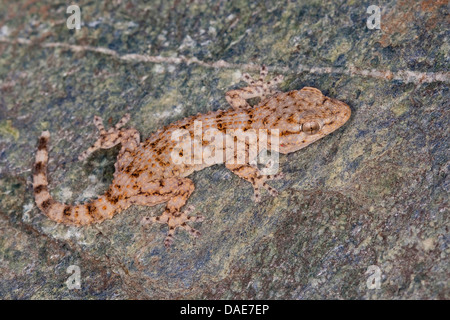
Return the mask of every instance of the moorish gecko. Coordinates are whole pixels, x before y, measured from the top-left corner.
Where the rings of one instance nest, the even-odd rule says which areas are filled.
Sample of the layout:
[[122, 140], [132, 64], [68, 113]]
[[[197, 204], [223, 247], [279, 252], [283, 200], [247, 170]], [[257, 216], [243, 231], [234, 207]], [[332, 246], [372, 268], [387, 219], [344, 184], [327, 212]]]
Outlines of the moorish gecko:
[[[161, 216], [143, 218], [143, 224], [155, 222], [168, 224], [169, 230], [164, 242], [166, 247], [172, 243], [175, 231], [179, 227], [184, 229], [194, 236], [199, 236], [199, 232], [191, 227], [187, 222], [204, 221], [202, 215], [191, 216], [192, 206], [182, 212], [183, 207], [195, 188], [192, 180], [186, 177], [192, 173], [211, 165], [206, 152], [200, 152], [200, 161], [174, 163], [173, 152], [183, 155], [172, 135], [177, 130], [184, 130], [193, 144], [201, 142], [203, 147], [214, 145], [217, 151], [226, 151], [217, 147], [211, 141], [225, 139], [230, 136], [231, 129], [241, 129], [240, 133], [255, 129], [278, 130], [279, 145], [275, 146], [268, 141], [268, 149], [284, 154], [297, 151], [338, 129], [349, 119], [351, 111], [348, 105], [335, 99], [324, 96], [318, 89], [309, 87], [284, 93], [275, 89], [284, 77], [280, 76], [264, 83], [268, 68], [262, 65], [259, 78], [255, 80], [245, 73], [242, 79], [248, 83], [247, 87], [226, 92], [226, 99], [232, 108], [228, 110], [220, 110], [189, 117], [171, 124], [157, 131], [144, 141], [140, 143], [140, 134], [135, 128], [126, 129], [122, 128], [130, 118], [127, 114], [112, 128], [106, 131], [99, 116], [94, 117], [94, 122], [100, 133], [99, 139], [78, 158], [82, 161], [97, 149], [107, 149], [121, 143], [121, 148], [117, 158], [113, 182], [105, 194], [85, 204], [71, 205], [58, 202], [49, 194], [47, 174], [49, 131], [44, 131], [39, 138], [38, 149], [34, 166], [33, 185], [36, 204], [49, 218], [59, 223], [78, 226], [102, 222], [134, 204], [138, 205], [151, 206], [162, 203], [168, 203]], [[249, 158], [246, 141], [245, 163], [236, 163], [237, 151], [230, 157], [224, 156], [214, 163], [224, 163], [227, 168], [240, 177], [250, 182], [254, 189], [254, 201], [260, 201], [260, 187], [267, 189], [274, 197], [278, 193], [266, 181], [282, 177], [281, 173], [265, 175]], [[215, 138], [208, 141], [205, 131], [198, 138], [193, 126], [201, 121], [202, 128], [215, 130]], [[247, 99], [259, 97], [261, 101], [253, 107], [248, 104]], [[239, 135], [231, 133], [232, 141], [240, 140]]]

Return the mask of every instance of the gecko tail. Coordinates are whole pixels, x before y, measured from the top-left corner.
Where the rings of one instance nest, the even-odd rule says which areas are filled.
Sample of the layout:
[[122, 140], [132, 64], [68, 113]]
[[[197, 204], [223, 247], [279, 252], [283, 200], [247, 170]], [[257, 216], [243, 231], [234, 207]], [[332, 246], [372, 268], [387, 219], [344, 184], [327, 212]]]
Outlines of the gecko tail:
[[47, 170], [48, 162], [48, 143], [50, 136], [49, 131], [43, 131], [39, 139], [38, 149], [34, 166], [33, 181], [33, 186], [35, 201], [40, 210], [50, 219], [59, 223], [78, 226], [102, 222], [103, 220], [112, 218], [117, 211], [118, 207], [113, 205], [109, 200], [110, 191], [108, 191], [102, 196], [88, 203], [79, 205], [70, 205], [58, 202], [50, 195], [48, 188]]

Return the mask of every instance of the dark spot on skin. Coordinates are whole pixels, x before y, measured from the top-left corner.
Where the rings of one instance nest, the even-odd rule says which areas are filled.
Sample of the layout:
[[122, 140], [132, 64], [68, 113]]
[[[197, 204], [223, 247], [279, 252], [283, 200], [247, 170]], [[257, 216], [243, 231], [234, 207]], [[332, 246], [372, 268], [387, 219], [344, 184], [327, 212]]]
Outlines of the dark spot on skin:
[[178, 210], [174, 208], [174, 212], [171, 214], [175, 217], [179, 217], [183, 214], [181, 212], [177, 211]]
[[41, 206], [44, 211], [50, 208], [55, 202], [52, 198], [50, 198], [42, 202]]
[[281, 132], [280, 135], [281, 136], [291, 135], [298, 134], [301, 132], [299, 131], [295, 131], [285, 130]]
[[71, 214], [71, 206], [67, 205], [66, 205], [63, 211], [63, 215], [66, 216], [70, 216]]
[[94, 204], [90, 203], [86, 204], [86, 207], [88, 211], [88, 214], [91, 216], [95, 216], [96, 212], [97, 212], [97, 208]]
[[156, 160], [158, 164], [162, 167], [166, 167], [168, 164], [160, 159], [161, 158], [157, 157]]
[[109, 202], [114, 205], [119, 201], [119, 197], [115, 196], [114, 197], [108, 198]]
[[130, 164], [130, 165], [125, 168], [124, 172], [128, 174], [130, 174], [130, 171], [131, 173], [133, 163]]
[[139, 177], [142, 172], [141, 170], [135, 170], [131, 175], [132, 177], [137, 178]]
[[37, 162], [35, 165], [35, 174], [45, 173], [46, 166], [45, 165], [43, 162]]
[[144, 193], [140, 193], [140, 194], [145, 195], [158, 196], [162, 196], [166, 193], [168, 192], [160, 192], [155, 190], [155, 191], [148, 192]]
[[105, 195], [107, 199], [111, 204], [115, 204], [119, 201], [119, 197], [115, 196], [112, 196], [111, 191], [111, 189], [107, 189], [109, 190], [105, 193]]
[[296, 123], [295, 119], [295, 117], [296, 119], [295, 114], [290, 115], [287, 119], [287, 121], [290, 123]]
[[38, 145], [38, 150], [46, 149], [47, 142], [47, 138], [45, 137], [40, 137]]
[[233, 172], [238, 172], [245, 166], [241, 165], [232, 169]]
[[279, 122], [282, 118], [280, 115], [276, 120], [274, 124], [273, 125], [274, 127], [278, 127], [277, 126]]
[[150, 144], [151, 147], [154, 148], [155, 148], [155, 147], [163, 138], [163, 136], [160, 136], [157, 140]]
[[250, 129], [252, 129], [252, 125], [253, 121], [250, 119], [248, 119], [243, 129], [244, 132]]
[[34, 193], [37, 194], [41, 193], [42, 191], [47, 190], [47, 186], [45, 185], [39, 185], [35, 187], [34, 188]]
[[156, 152], [157, 155], [162, 155], [160, 154], [164, 153], [168, 146], [168, 144], [164, 144], [164, 145], [157, 149]]

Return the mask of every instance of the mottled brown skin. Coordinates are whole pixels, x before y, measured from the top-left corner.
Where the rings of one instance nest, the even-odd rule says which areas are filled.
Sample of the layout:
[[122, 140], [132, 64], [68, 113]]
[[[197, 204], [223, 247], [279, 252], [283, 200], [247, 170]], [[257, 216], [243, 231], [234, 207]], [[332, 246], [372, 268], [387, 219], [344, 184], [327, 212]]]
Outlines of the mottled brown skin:
[[[268, 70], [262, 66], [259, 80], [253, 80], [247, 73], [242, 78], [250, 85], [244, 88], [227, 92], [226, 97], [232, 109], [199, 114], [176, 122], [158, 131], [141, 143], [138, 130], [121, 128], [129, 119], [129, 115], [124, 116], [116, 126], [106, 131], [99, 116], [94, 117], [94, 122], [100, 133], [100, 138], [78, 158], [83, 160], [96, 150], [110, 148], [121, 143], [121, 148], [115, 166], [114, 180], [105, 194], [87, 204], [69, 205], [55, 201], [49, 193], [47, 177], [48, 149], [49, 131], [43, 132], [40, 136], [34, 169], [33, 183], [36, 204], [49, 218], [59, 223], [78, 226], [101, 222], [134, 204], [148, 206], [167, 202], [164, 213], [157, 217], [147, 217], [142, 220], [144, 224], [153, 222], [166, 223], [169, 229], [165, 242], [166, 247], [171, 245], [176, 228], [182, 228], [197, 237], [200, 233], [186, 223], [203, 220], [202, 215], [190, 216], [191, 207], [184, 211], [180, 211], [195, 188], [194, 184], [187, 176], [210, 165], [222, 163], [235, 174], [251, 183], [254, 189], [254, 201], [260, 201], [260, 189], [265, 187], [274, 197], [278, 192], [267, 184], [268, 180], [281, 178], [283, 174], [264, 175], [252, 161], [246, 147], [244, 163], [237, 163], [237, 151], [227, 155], [224, 148], [213, 147], [215, 139], [230, 139], [245, 141], [245, 133], [258, 129], [279, 130], [279, 146], [268, 143], [268, 149], [284, 154], [299, 150], [339, 128], [350, 118], [351, 110], [345, 103], [325, 96], [317, 89], [308, 87], [284, 93], [275, 91], [275, 86], [283, 80], [280, 76], [268, 82], [263, 82]], [[211, 164], [212, 158], [201, 152], [200, 157], [190, 163], [174, 163], [173, 154], [183, 156], [179, 141], [173, 138], [173, 134], [181, 131], [185, 133], [189, 146], [201, 143], [203, 148], [213, 148], [214, 152], [224, 151], [224, 156]], [[252, 108], [246, 99], [261, 97], [261, 102]], [[196, 135], [195, 122], [201, 120], [202, 130], [200, 135]], [[231, 129], [240, 129], [244, 136], [235, 132], [230, 134]], [[207, 134], [207, 130], [213, 130], [213, 141]]]

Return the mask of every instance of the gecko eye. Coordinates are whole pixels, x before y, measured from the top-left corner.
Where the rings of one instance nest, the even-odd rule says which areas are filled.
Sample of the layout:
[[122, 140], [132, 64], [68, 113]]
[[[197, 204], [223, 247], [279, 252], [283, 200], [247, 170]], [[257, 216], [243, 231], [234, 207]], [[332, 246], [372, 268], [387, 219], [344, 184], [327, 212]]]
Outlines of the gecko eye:
[[307, 122], [302, 125], [302, 131], [307, 134], [316, 134], [321, 128], [320, 124], [319, 123], [315, 121], [310, 121], [312, 122]]

